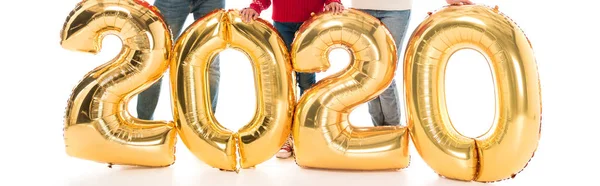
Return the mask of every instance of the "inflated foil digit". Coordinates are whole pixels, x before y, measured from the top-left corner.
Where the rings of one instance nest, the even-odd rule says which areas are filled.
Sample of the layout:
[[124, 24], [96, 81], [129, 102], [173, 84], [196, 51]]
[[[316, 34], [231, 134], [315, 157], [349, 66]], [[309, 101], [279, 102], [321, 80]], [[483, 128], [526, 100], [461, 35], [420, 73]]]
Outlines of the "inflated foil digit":
[[172, 44], [171, 35], [160, 15], [155, 8], [142, 1], [132, 0], [87, 0], [78, 4], [68, 17], [61, 32], [61, 46], [66, 49], [96, 54], [100, 50], [102, 40], [105, 35], [112, 34], [117, 36], [122, 40], [123, 46], [117, 57], [85, 75], [83, 79], [74, 89], [68, 103], [65, 119], [64, 136], [67, 154], [71, 156], [83, 159], [112, 164], [148, 166], [168, 166], [174, 163], [175, 158], [174, 153], [175, 149], [176, 131], [173, 123], [165, 121], [148, 121], [135, 118], [128, 113], [127, 106], [130, 99], [157, 81], [168, 68], [168, 60]]
[[[453, 6], [446, 7], [432, 14], [417, 27], [409, 41], [405, 58], [405, 80], [410, 131], [412, 139], [419, 153], [428, 165], [442, 176], [453, 179], [489, 182], [510, 178], [524, 168], [535, 152], [540, 137], [541, 117], [541, 93], [536, 63], [531, 45], [525, 35], [516, 24], [495, 9], [477, 5]], [[445, 71], [449, 58], [454, 52], [466, 48], [475, 50], [486, 56], [492, 70], [496, 93], [496, 105], [495, 118], [491, 129], [486, 133], [474, 139], [463, 136], [455, 130], [449, 117], [445, 100]]]
[[350, 66], [341, 72], [323, 79], [306, 92], [299, 101], [294, 118], [293, 131], [296, 161], [299, 166], [330, 169], [363, 170], [398, 169], [407, 167], [409, 163], [409, 154], [408, 149], [409, 135], [406, 127], [398, 126], [376, 127], [354, 127], [349, 121], [349, 115], [353, 109], [374, 98], [382, 92], [391, 84], [396, 69], [397, 51], [394, 41], [388, 29], [378, 19], [357, 10], [349, 9], [340, 14], [324, 13], [315, 15], [302, 25], [292, 45], [291, 55], [294, 70], [301, 72], [317, 72], [325, 70], [330, 66], [328, 58], [329, 53], [332, 49], [339, 48], [348, 50], [351, 56]]
[[[238, 11], [217, 10], [198, 20], [185, 31], [175, 44], [174, 55], [171, 61], [171, 80], [174, 112], [174, 116], [181, 138], [186, 145], [199, 159], [212, 166], [223, 170], [238, 171], [239, 167], [244, 168], [252, 167], [271, 158], [284, 143], [291, 130], [291, 124], [295, 103], [292, 77], [292, 68], [289, 62], [288, 53], [282, 39], [271, 25], [262, 20], [246, 24], [242, 22]], [[247, 55], [252, 64], [257, 98], [256, 112], [252, 120], [237, 132], [231, 131], [219, 124], [211, 110], [209, 99], [208, 67], [216, 55], [227, 48], [237, 49]], [[238, 148], [241, 162], [237, 162], [237, 150]], [[230, 63], [239, 63], [244, 61], [226, 61]]]

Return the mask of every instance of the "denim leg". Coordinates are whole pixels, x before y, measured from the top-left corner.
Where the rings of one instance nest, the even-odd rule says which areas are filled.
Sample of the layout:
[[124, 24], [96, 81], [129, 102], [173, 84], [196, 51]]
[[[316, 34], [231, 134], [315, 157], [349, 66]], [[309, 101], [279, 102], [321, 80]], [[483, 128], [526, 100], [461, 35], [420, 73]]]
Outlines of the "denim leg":
[[187, 18], [190, 13], [191, 8], [191, 0], [156, 0], [154, 4], [163, 16], [172, 33], [174, 42], [177, 40], [181, 33], [185, 22]]
[[371, 117], [372, 123], [373, 121], [374, 126], [383, 126], [384, 116], [382, 110], [381, 104], [381, 100], [379, 96], [377, 96], [372, 100], [368, 102], [368, 111]]
[[[282, 38], [289, 52], [291, 45], [294, 39], [295, 35], [302, 23], [291, 23], [283, 22], [285, 23], [279, 22], [274, 22], [274, 26], [281, 35]], [[298, 85], [300, 89], [300, 95], [303, 95], [304, 92], [313, 86], [316, 82], [316, 74], [314, 73], [298, 73], [300, 72], [296, 73], [296, 80]]]
[[314, 73], [303, 73], [297, 72], [296, 75], [297, 83], [300, 88], [300, 95], [303, 95], [304, 92], [312, 87], [316, 82], [316, 74]]
[[[400, 99], [395, 79], [393, 80], [390, 86], [382, 93], [377, 97], [368, 103], [369, 111], [375, 126], [391, 126], [400, 125], [400, 105]], [[399, 61], [403, 60], [401, 53], [404, 40], [410, 19], [410, 10], [394, 11], [363, 10], [366, 12], [381, 20], [388, 28], [396, 44], [398, 53], [397, 53]]]
[[196, 0], [192, 3], [192, 7], [191, 11], [194, 15], [194, 19], [197, 20], [214, 11], [215, 10], [220, 9], [224, 9], [225, 7], [225, 0]]
[[209, 70], [209, 86], [211, 102], [211, 106], [213, 114], [216, 113], [216, 110], [218, 98], [218, 94], [220, 78], [220, 60], [218, 54], [214, 59], [210, 65]]
[[[220, 60], [218, 54], [213, 60], [210, 65], [209, 70], [209, 85], [211, 104], [212, 112], [215, 113], [216, 111], [220, 78]], [[197, 0], [192, 4], [192, 8], [191, 10], [193, 14], [195, 21], [203, 17], [209, 13], [217, 9], [225, 9], [225, 0]]]
[[147, 89], [139, 94], [138, 95], [137, 110], [137, 114], [139, 119], [149, 120], [153, 120], [153, 115], [158, 103], [158, 100], [161, 88], [162, 81], [161, 77], [157, 82], [152, 85]]
[[400, 102], [396, 84], [395, 80], [393, 80], [390, 86], [382, 93], [377, 97], [368, 103], [368, 109], [373, 121], [374, 126], [395, 126], [400, 125]]
[[[173, 35], [173, 39], [176, 40], [178, 37], [185, 22], [186, 18], [189, 14], [190, 8], [190, 0], [156, 0], [154, 4], [163, 16], [167, 24], [171, 30]], [[158, 103], [161, 88], [162, 80], [162, 76], [157, 82], [149, 87], [149, 88], [138, 94], [137, 111], [139, 119], [149, 120], [153, 119], [154, 112]]]

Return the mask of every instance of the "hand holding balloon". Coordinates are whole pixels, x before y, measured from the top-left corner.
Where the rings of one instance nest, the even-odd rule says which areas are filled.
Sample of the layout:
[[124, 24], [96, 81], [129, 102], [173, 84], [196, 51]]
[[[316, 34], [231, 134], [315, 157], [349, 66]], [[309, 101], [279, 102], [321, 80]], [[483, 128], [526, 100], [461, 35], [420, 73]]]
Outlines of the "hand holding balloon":
[[451, 5], [470, 5], [475, 4], [469, 0], [446, 0], [447, 3]]
[[255, 10], [251, 8], [246, 8], [241, 11], [241, 17], [244, 23], [249, 23], [254, 20], [255, 20], [259, 17], [259, 13]]
[[343, 5], [340, 3], [336, 2], [332, 2], [324, 6], [324, 10], [326, 11], [330, 11], [337, 15], [337, 14], [341, 14], [344, 9], [345, 9]]

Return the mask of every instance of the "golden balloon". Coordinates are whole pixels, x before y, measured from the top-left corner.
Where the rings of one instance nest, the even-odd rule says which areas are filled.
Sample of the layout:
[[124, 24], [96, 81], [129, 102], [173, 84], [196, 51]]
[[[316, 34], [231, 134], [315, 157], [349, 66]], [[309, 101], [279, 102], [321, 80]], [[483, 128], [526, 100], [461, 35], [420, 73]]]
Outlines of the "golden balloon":
[[399, 169], [407, 167], [409, 163], [409, 153], [408, 149], [409, 135], [406, 127], [397, 126], [379, 127], [354, 127], [349, 121], [349, 115], [353, 109], [374, 98], [382, 92], [391, 84], [396, 69], [397, 51], [392, 36], [382, 22], [375, 18], [358, 10], [349, 9], [340, 14], [324, 13], [315, 15], [302, 25], [292, 45], [291, 53], [294, 70], [301, 72], [314, 72], [326, 70], [329, 66], [328, 55], [329, 51], [336, 48], [343, 48], [349, 51], [351, 55], [351, 62], [346, 70], [322, 80], [304, 94], [298, 104], [294, 118], [293, 132], [296, 160], [298, 166], [329, 169], [366, 170]]
[[[102, 39], [110, 33], [122, 39], [123, 48], [117, 57], [88, 73], [74, 89], [67, 105], [64, 127], [64, 137], [67, 155], [102, 163], [156, 167], [168, 166], [174, 163], [176, 135], [180, 134], [184, 143], [196, 157], [214, 167], [224, 170], [237, 171], [241, 168], [253, 167], [269, 159], [277, 152], [292, 131], [294, 139], [296, 162], [299, 166], [328, 169], [365, 170], [402, 169], [409, 165], [409, 135], [425, 162], [440, 175], [453, 179], [484, 182], [498, 181], [512, 177], [525, 167], [537, 148], [541, 129], [541, 94], [536, 62], [529, 40], [514, 22], [493, 8], [478, 5], [448, 6], [430, 15], [416, 29], [410, 39], [405, 53], [404, 70], [409, 126], [355, 127], [349, 121], [349, 115], [353, 109], [382, 93], [391, 83], [396, 70], [397, 50], [392, 36], [381, 21], [358, 10], [348, 9], [339, 14], [327, 12], [314, 15], [299, 29], [289, 54], [279, 34], [269, 23], [260, 19], [251, 23], [243, 23], [238, 10], [217, 10], [196, 21], [179, 38], [173, 48], [170, 31], [157, 9], [140, 0], [86, 0], [79, 3], [68, 17], [61, 31], [61, 46], [66, 49], [96, 54], [100, 50]], [[496, 107], [494, 123], [487, 133], [476, 138], [465, 137], [455, 130], [448, 114], [445, 98], [445, 70], [452, 53], [465, 48], [473, 49], [486, 56], [492, 70], [496, 92]], [[247, 55], [253, 67], [257, 105], [254, 118], [237, 132], [229, 130], [218, 123], [210, 107], [208, 72], [210, 63], [218, 53], [229, 48], [237, 49]], [[157, 82], [169, 66], [174, 122], [141, 120], [131, 116], [127, 109], [129, 99]], [[328, 69], [330, 63], [328, 57], [330, 51], [337, 48], [346, 49], [351, 55], [350, 66], [343, 71], [322, 80], [304, 94], [297, 105], [295, 99], [293, 70], [300, 72], [320, 72]]]
[[[419, 153], [428, 165], [441, 175], [448, 178], [462, 180], [473, 180], [481, 182], [491, 182], [509, 178], [524, 168], [537, 148], [540, 135], [541, 103], [541, 93], [536, 63], [531, 45], [525, 35], [516, 24], [494, 9], [476, 4], [466, 6], [448, 6], [432, 14], [417, 27], [409, 41], [405, 56], [405, 73], [404, 79], [406, 88], [409, 123], [411, 137]], [[486, 56], [492, 70], [496, 92], [496, 106], [495, 119], [491, 129], [485, 134], [474, 139], [463, 136], [454, 129], [448, 113], [445, 98], [445, 71], [449, 58], [455, 52], [465, 48], [473, 49]]]
[[74, 157], [111, 164], [150, 166], [169, 166], [175, 162], [174, 149], [176, 138], [176, 131], [173, 123], [165, 121], [148, 121], [135, 118], [130, 115], [127, 110], [127, 105], [130, 99], [156, 82], [168, 68], [168, 60], [172, 44], [171, 35], [161, 16], [149, 5], [140, 1], [126, 0], [87, 0], [78, 4], [68, 17], [61, 32], [61, 44], [64, 49], [95, 54], [100, 50], [102, 40], [106, 34], [114, 34], [122, 40], [123, 45], [122, 50], [117, 57], [85, 75], [83, 79], [74, 89], [68, 103], [65, 119], [64, 136], [67, 154]]
[[[238, 11], [217, 10], [198, 20], [185, 31], [175, 44], [174, 53], [171, 63], [171, 80], [174, 112], [174, 116], [179, 133], [186, 146], [201, 160], [214, 167], [224, 170], [238, 171], [237, 155], [236, 154], [238, 146], [242, 169], [252, 167], [269, 159], [276, 153], [283, 144], [289, 134], [295, 105], [295, 97], [292, 85], [292, 68], [289, 62], [289, 56], [283, 41], [271, 25], [262, 20], [249, 23], [243, 23]], [[237, 132], [230, 131], [218, 123], [211, 110], [209, 99], [208, 67], [216, 55], [227, 48], [237, 49], [247, 55], [251, 62], [253, 68], [257, 99], [256, 112], [254, 118]]]

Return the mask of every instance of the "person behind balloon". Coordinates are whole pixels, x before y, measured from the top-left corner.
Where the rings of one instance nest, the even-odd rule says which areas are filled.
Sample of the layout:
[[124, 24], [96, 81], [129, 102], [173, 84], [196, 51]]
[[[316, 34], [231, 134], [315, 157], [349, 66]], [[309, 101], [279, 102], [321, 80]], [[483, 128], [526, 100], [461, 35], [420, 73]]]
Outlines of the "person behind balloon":
[[[249, 7], [242, 10], [241, 15], [244, 22], [249, 22], [258, 18], [261, 12], [267, 9], [273, 3], [273, 13], [272, 18], [274, 21], [274, 26], [281, 35], [289, 51], [290, 50], [292, 41], [294, 40], [295, 34], [303, 23], [311, 17], [311, 13], [318, 13], [323, 11], [332, 11], [335, 13], [341, 13], [344, 8], [340, 1], [341, 0], [253, 0]], [[315, 77], [316, 77], [315, 73], [296, 73], [297, 82], [300, 89], [300, 96], [302, 94], [316, 83]], [[293, 148], [291, 135], [276, 156], [279, 158], [290, 158], [293, 154]]]
[[[410, 20], [412, 5], [412, 0], [352, 0], [352, 7], [362, 11], [382, 21], [384, 25], [388, 28], [395, 41], [398, 53], [398, 61], [402, 61], [401, 53], [404, 39], [406, 35]], [[378, 96], [372, 100], [368, 102], [368, 110], [371, 116], [374, 126], [396, 126], [400, 125], [400, 101], [395, 80], [393, 80], [390, 86]], [[473, 3], [468, 0], [446, 0], [447, 3], [452, 5], [471, 4]]]
[[[173, 40], [176, 41], [180, 35], [185, 22], [189, 14], [192, 13], [196, 21], [214, 10], [225, 8], [225, 0], [156, 0], [154, 5], [160, 12], [164, 18], [166, 23], [171, 30], [173, 36]], [[148, 120], [152, 120], [158, 102], [162, 81], [162, 77], [160, 80], [138, 95], [137, 110], [138, 118]], [[215, 113], [217, 104], [220, 75], [220, 65], [219, 56], [217, 55], [211, 64], [209, 70], [209, 79], [210, 95], [212, 112]]]

